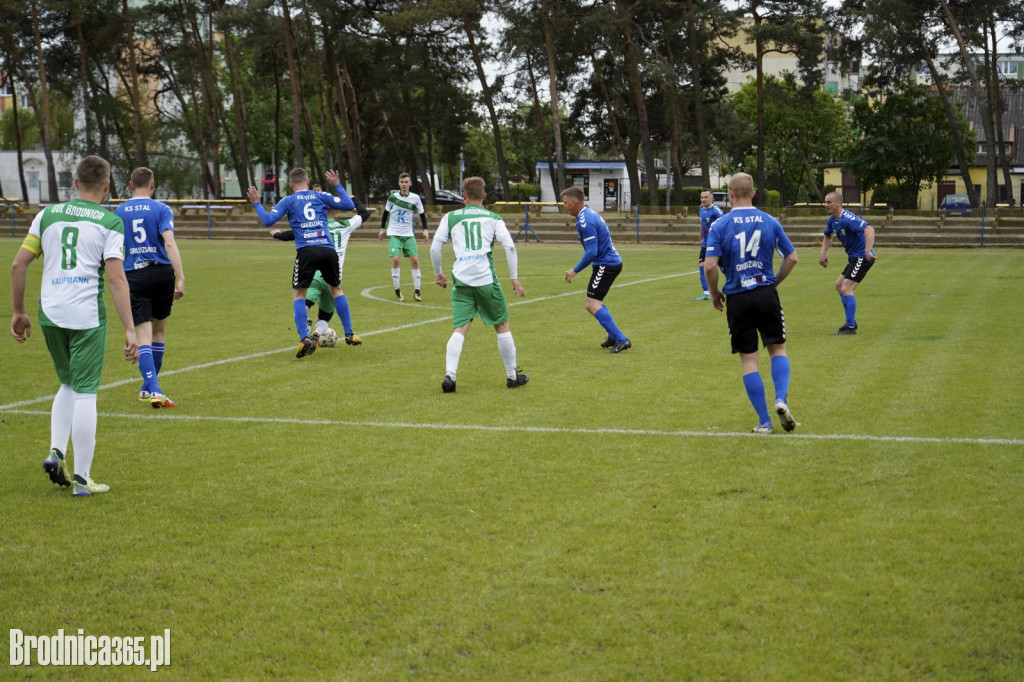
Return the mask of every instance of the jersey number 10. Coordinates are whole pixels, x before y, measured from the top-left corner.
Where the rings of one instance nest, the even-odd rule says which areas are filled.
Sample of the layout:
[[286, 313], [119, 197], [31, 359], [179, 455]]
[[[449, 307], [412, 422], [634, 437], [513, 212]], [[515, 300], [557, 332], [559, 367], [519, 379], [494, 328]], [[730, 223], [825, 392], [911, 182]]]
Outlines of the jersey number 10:
[[473, 251], [479, 251], [482, 247], [482, 232], [481, 223], [477, 221], [468, 222], [463, 222], [465, 236], [465, 240], [467, 249]]

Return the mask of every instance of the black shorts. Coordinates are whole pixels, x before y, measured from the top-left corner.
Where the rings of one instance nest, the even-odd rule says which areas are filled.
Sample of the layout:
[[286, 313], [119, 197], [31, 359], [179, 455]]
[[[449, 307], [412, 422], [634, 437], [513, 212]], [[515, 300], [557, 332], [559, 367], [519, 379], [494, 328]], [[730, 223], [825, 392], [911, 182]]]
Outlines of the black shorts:
[[784, 316], [776, 288], [772, 286], [761, 286], [751, 290], [727, 296], [726, 309], [733, 353], [756, 353], [758, 349], [757, 338], [759, 332], [764, 346], [785, 343], [786, 339]]
[[175, 277], [172, 265], [155, 263], [145, 268], [127, 271], [125, 275], [129, 286], [133, 323], [137, 325], [154, 320], [161, 320], [169, 317], [174, 299]]
[[622, 264], [618, 265], [597, 265], [593, 266], [590, 280], [587, 289], [587, 297], [603, 301], [610, 289], [613, 283], [622, 270]]
[[869, 261], [865, 258], [860, 258], [850, 257], [847, 265], [842, 274], [844, 278], [857, 282], [861, 282], [864, 278], [872, 266], [874, 261]]
[[706, 256], [706, 247], [701, 246], [699, 254], [698, 263], [699, 264], [703, 264], [705, 260]]
[[293, 270], [292, 283], [293, 289], [308, 289], [317, 271], [321, 272], [324, 280], [329, 286], [338, 287], [341, 281], [339, 260], [337, 252], [333, 247], [321, 246], [307, 246], [297, 250]]

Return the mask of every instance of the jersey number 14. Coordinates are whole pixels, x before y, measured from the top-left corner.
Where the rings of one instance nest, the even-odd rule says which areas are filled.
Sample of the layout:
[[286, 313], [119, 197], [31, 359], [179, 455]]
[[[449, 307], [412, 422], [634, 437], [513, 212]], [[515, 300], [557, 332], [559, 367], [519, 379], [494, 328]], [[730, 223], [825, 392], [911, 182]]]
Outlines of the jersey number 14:
[[750, 258], [755, 258], [760, 245], [761, 231], [756, 229], [751, 235], [749, 245], [746, 241], [746, 232], [740, 232], [734, 236], [739, 242], [739, 248], [741, 255], [745, 258], [749, 255]]

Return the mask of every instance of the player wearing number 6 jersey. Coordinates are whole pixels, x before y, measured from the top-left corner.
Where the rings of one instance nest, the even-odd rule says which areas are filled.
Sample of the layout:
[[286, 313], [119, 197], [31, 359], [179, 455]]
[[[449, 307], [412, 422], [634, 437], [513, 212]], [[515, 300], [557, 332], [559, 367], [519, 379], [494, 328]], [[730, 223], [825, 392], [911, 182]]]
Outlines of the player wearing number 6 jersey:
[[333, 186], [337, 195], [310, 190], [309, 178], [304, 168], [295, 168], [289, 174], [289, 184], [294, 193], [284, 197], [268, 214], [260, 203], [260, 195], [254, 186], [247, 189], [247, 196], [264, 225], [269, 227], [287, 215], [296, 243], [296, 255], [292, 277], [294, 322], [301, 342], [296, 353], [297, 359], [310, 355], [317, 349], [319, 338], [318, 330], [307, 331], [308, 314], [305, 304], [306, 293], [318, 269], [328, 286], [340, 315], [348, 315], [348, 303], [340, 287], [340, 269], [337, 254], [330, 236], [327, 215], [328, 209], [353, 210], [354, 203], [339, 182], [340, 178], [336, 171], [326, 171], [325, 177], [329, 185]]
[[[50, 450], [42, 465], [53, 483], [72, 487], [75, 497], [108, 492], [109, 486], [92, 481], [90, 473], [95, 450], [97, 423], [97, 395], [105, 359], [107, 317], [103, 294], [103, 275], [105, 271], [117, 313], [125, 329], [124, 356], [133, 363], [138, 354], [128, 286], [123, 268], [123, 223], [116, 215], [100, 206], [109, 189], [110, 164], [98, 156], [87, 156], [77, 165], [75, 183], [79, 198], [48, 207], [37, 214], [11, 268], [12, 313], [11, 334], [21, 344], [31, 336], [31, 325], [24, 303], [28, 267], [37, 256], [43, 255], [43, 273], [39, 302], [39, 322], [61, 386], [53, 401], [50, 425]], [[65, 455], [70, 438], [74, 452], [74, 480], [69, 476]]]
[[166, 326], [174, 300], [184, 297], [185, 281], [180, 254], [175, 241], [173, 215], [168, 206], [151, 198], [156, 186], [153, 171], [143, 166], [134, 170], [130, 179], [130, 188], [134, 195], [117, 208], [116, 213], [124, 222], [124, 267], [131, 295], [132, 314], [139, 346], [139, 368], [143, 381], [138, 399], [156, 408], [176, 407], [175, 403], [164, 395], [158, 381], [166, 346]]
[[[753, 207], [753, 181], [748, 173], [736, 173], [730, 180], [728, 190], [733, 211], [713, 223], [707, 239], [705, 272], [713, 305], [720, 312], [727, 301], [727, 316], [733, 352], [740, 354], [745, 391], [759, 418], [755, 433], [772, 433], [772, 424], [766, 401], [764, 384], [758, 370], [758, 333], [771, 358], [771, 371], [776, 397], [775, 408], [784, 430], [791, 431], [797, 425], [787, 404], [790, 375], [790, 366], [785, 346], [786, 338], [784, 317], [776, 288], [788, 275], [797, 262], [797, 254], [781, 225], [775, 218]], [[777, 275], [773, 268], [773, 257], [776, 249], [784, 256]], [[725, 274], [726, 283], [721, 292], [718, 288], [719, 265]]]
[[508, 229], [500, 216], [484, 208], [484, 181], [478, 177], [470, 177], [463, 181], [463, 195], [467, 206], [450, 212], [443, 217], [432, 242], [430, 253], [436, 284], [447, 288], [448, 281], [442, 270], [442, 247], [451, 238], [456, 259], [452, 268], [453, 291], [451, 295], [454, 331], [446, 346], [446, 374], [442, 382], [442, 390], [446, 393], [455, 392], [457, 371], [463, 345], [471, 323], [478, 314], [486, 325], [493, 325], [497, 334], [498, 349], [504, 363], [507, 388], [516, 388], [526, 384], [530, 378], [516, 367], [516, 349], [508, 320], [509, 314], [502, 288], [494, 271], [492, 249], [495, 240], [504, 248], [514, 292], [524, 298], [525, 293], [518, 279], [516, 249]]

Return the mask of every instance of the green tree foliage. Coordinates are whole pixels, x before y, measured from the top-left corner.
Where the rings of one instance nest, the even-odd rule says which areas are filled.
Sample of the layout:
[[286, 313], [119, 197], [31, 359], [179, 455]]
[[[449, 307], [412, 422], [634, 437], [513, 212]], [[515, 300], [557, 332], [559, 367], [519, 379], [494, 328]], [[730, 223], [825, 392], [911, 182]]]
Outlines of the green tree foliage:
[[[791, 74], [785, 73], [782, 77], [766, 76], [762, 88], [765, 141], [766, 172], [764, 189], [779, 190], [783, 203], [788, 204], [806, 200], [821, 201], [825, 198], [821, 187], [822, 175], [817, 166], [822, 163], [842, 158], [851, 141], [851, 133], [847, 120], [848, 110], [844, 101], [817, 87], [799, 85]], [[756, 82], [750, 80], [731, 99], [736, 112], [746, 125], [746, 130], [738, 137], [746, 146], [745, 158], [740, 168], [754, 167], [753, 150], [756, 144], [757, 94]]]
[[[863, 136], [853, 144], [847, 156], [848, 164], [865, 191], [891, 183], [899, 188], [899, 208], [917, 208], [917, 195], [921, 188], [927, 186], [944, 174], [956, 156], [955, 147], [948, 134], [945, 110], [940, 100], [922, 87], [908, 85], [902, 93], [890, 95], [878, 104], [862, 100], [856, 103], [854, 113], [855, 126], [863, 132]], [[974, 136], [961, 115], [957, 115], [961, 136], [973, 146]]]

